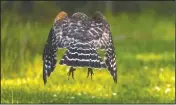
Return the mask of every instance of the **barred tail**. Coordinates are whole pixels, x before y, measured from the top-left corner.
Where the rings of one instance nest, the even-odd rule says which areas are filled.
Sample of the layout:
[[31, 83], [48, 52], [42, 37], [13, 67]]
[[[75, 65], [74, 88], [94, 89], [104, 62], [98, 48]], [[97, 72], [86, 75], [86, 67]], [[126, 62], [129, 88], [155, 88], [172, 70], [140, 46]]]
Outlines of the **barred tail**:
[[96, 51], [96, 49], [92, 47], [92, 45], [88, 43], [77, 43], [75, 44], [74, 44], [69, 48], [68, 49], [64, 55], [60, 62], [61, 65], [66, 64], [68, 66], [86, 67], [95, 68], [106, 68], [105, 62], [103, 61]]

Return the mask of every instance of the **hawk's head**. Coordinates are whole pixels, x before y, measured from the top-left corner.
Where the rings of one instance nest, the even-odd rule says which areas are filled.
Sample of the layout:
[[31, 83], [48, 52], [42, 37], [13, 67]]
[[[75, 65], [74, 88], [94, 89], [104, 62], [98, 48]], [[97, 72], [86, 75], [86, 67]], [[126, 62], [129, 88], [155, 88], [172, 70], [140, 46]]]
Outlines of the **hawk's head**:
[[88, 19], [88, 16], [85, 14], [81, 12], [77, 12], [73, 14], [72, 17], [73, 19], [78, 20], [83, 20]]
[[67, 18], [67, 13], [63, 11], [61, 12], [59, 12], [59, 13], [56, 17], [54, 21], [55, 22], [59, 20], [64, 19], [66, 16]]
[[101, 21], [104, 20], [105, 20], [105, 18], [101, 12], [99, 11], [97, 11], [93, 14], [92, 19]]

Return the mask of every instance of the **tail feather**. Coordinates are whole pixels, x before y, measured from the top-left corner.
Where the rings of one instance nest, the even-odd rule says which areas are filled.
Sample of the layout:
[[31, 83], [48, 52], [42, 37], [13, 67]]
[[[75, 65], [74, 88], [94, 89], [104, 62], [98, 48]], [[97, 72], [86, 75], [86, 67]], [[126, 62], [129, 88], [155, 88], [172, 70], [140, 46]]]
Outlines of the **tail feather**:
[[96, 49], [92, 47], [92, 45], [88, 43], [77, 43], [73, 45], [69, 48], [67, 50], [60, 62], [61, 65], [66, 64], [68, 66], [86, 67], [95, 68], [106, 68], [105, 62], [103, 61], [96, 51]]

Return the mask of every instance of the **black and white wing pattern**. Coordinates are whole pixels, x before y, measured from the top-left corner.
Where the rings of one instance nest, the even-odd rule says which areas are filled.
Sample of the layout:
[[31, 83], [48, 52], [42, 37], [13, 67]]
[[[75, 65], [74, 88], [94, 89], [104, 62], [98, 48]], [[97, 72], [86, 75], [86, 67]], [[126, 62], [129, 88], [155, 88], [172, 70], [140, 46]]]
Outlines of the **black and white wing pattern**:
[[114, 80], [117, 84], [117, 73], [116, 60], [115, 49], [113, 43], [111, 32], [109, 32], [110, 37], [109, 38], [109, 44], [106, 50], [105, 57], [105, 62], [109, 71], [113, 77]]
[[101, 49], [105, 51], [105, 63], [108, 69], [108, 70], [112, 76], [115, 82], [117, 83], [117, 75], [116, 60], [115, 49], [113, 44], [112, 35], [110, 30], [110, 26], [107, 21], [106, 21], [104, 16], [98, 11], [96, 12], [95, 12], [92, 18], [92, 21], [88, 28], [87, 33], [93, 38], [92, 42], [94, 43], [94, 48], [99, 49]]
[[56, 42], [56, 38], [55, 38], [56, 36], [54, 35], [54, 31], [51, 27], [49, 34], [48, 39], [45, 45], [43, 53], [43, 78], [45, 85], [47, 81], [47, 77], [49, 77], [51, 73], [54, 69], [57, 61], [57, 57], [56, 53], [57, 49]]
[[[100, 35], [101, 37], [97, 40], [94, 41], [95, 45], [97, 49], [99, 48], [105, 50], [105, 62], [107, 66], [108, 70], [112, 76], [115, 82], [117, 83], [117, 71], [116, 62], [116, 58], [114, 44], [112, 38], [112, 34], [110, 30], [110, 28], [108, 24], [105, 24], [104, 28], [103, 26], [104, 30], [102, 36]], [[99, 30], [98, 27], [97, 30]]]
[[68, 19], [65, 12], [60, 12], [58, 17], [56, 18], [62, 18], [54, 22], [53, 26], [50, 30], [47, 41], [44, 47], [43, 56], [43, 80], [45, 85], [47, 81], [47, 76], [48, 78], [55, 68], [56, 63], [57, 61], [57, 57], [56, 53], [58, 48], [62, 48], [66, 46], [62, 46], [59, 44], [57, 43], [61, 43], [63, 35], [63, 29], [65, 26], [65, 25], [69, 23], [69, 17]]

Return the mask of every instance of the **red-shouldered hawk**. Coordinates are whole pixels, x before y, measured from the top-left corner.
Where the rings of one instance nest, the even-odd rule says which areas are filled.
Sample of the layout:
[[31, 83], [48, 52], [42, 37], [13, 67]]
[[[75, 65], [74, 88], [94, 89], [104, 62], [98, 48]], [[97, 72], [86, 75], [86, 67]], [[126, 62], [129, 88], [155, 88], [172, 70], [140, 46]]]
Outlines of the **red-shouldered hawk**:
[[[67, 49], [64, 55], [59, 64], [64, 65], [70, 66], [70, 69], [68, 73], [69, 77], [70, 76], [72, 72], [72, 78], [74, 75], [73, 73], [76, 69], [73, 67], [88, 67], [88, 77], [90, 72], [91, 74], [91, 78], [93, 74], [92, 68], [108, 68], [108, 70], [111, 74], [112, 75], [115, 82], [117, 83], [117, 75], [116, 62], [116, 58], [113, 44], [112, 39], [112, 37], [109, 25], [105, 18], [101, 13], [101, 12], [98, 11], [93, 14], [92, 18], [90, 18], [86, 15], [83, 13], [79, 12], [75, 13], [69, 18], [65, 12], [60, 12], [55, 19], [53, 27], [51, 28], [47, 42], [45, 45], [43, 56], [44, 65], [43, 70], [43, 76], [44, 82], [46, 85], [47, 76], [49, 77], [51, 72], [54, 70], [56, 62], [57, 62], [56, 58], [56, 53], [57, 49], [61, 48], [65, 48]], [[104, 62], [98, 53], [97, 54], [97, 49], [101, 49], [105, 51], [105, 60]]]

